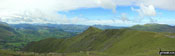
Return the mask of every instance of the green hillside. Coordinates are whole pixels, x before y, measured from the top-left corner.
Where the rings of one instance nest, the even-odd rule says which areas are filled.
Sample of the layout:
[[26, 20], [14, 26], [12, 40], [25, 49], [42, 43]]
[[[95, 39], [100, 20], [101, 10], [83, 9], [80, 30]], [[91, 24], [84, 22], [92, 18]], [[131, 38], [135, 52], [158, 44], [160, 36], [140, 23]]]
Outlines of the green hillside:
[[55, 28], [51, 28], [42, 26], [28, 26], [25, 28], [16, 28], [12, 27], [5, 23], [0, 23], [0, 49], [6, 49], [15, 50], [19, 50], [25, 46], [23, 45], [25, 45], [30, 42], [34, 41], [38, 41], [43, 39], [52, 37], [55, 38], [64, 38], [71, 37], [75, 35], [76, 35], [76, 33], [66, 32], [63, 30]]
[[152, 32], [138, 31], [126, 29], [112, 29], [102, 30], [92, 27], [91, 27], [87, 29], [87, 30], [80, 34], [72, 38], [61, 39], [51, 38], [35, 42], [32, 42], [27, 45], [23, 50], [25, 51], [32, 52], [47, 53], [51, 52], [64, 53], [75, 53], [71, 55], [77, 55], [86, 56], [86, 54], [83, 55], [82, 53], [87, 52], [92, 54], [92, 56], [94, 55], [99, 56], [158, 56], [159, 48], [166, 51], [174, 51], [175, 49], [175, 44], [174, 46], [175, 40], [175, 33], [164, 33]]
[[16, 35], [14, 33], [16, 32], [12, 32], [15, 30], [13, 29], [6, 24], [0, 24], [0, 48], [3, 48], [4, 47], [3, 44], [4, 46], [7, 41], [5, 41], [11, 39], [9, 38]]
[[[86, 25], [82, 25], [66, 24], [9, 24], [2, 22], [0, 22], [0, 49], [6, 49], [15, 50], [19, 50], [24, 47], [27, 43], [34, 41], [38, 41], [46, 38], [68, 38], [76, 35], [87, 29], [90, 26]], [[111, 29], [115, 28], [116, 29], [121, 28], [123, 27], [118, 27], [103, 25], [93, 25], [96, 27], [103, 29]]]
[[130, 29], [137, 30], [146, 31], [159, 32], [164, 32], [175, 33], [175, 26], [172, 26], [164, 24], [147, 24], [143, 25], [136, 25], [129, 28]]
[[15, 30], [13, 29], [7, 25], [5, 24], [0, 24], [0, 38], [1, 40], [7, 37], [12, 36], [14, 35], [13, 31]]

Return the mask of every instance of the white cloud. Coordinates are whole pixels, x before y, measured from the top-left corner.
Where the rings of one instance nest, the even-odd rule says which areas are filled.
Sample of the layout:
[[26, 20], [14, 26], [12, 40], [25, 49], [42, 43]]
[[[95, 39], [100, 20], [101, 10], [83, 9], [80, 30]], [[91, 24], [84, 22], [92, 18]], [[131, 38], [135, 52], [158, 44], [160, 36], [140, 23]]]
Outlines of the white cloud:
[[143, 0], [144, 3], [150, 5], [151, 4], [157, 8], [159, 8], [167, 10], [175, 10], [175, 5], [174, 7], [175, 3], [175, 0]]
[[[111, 9], [115, 14], [116, 12], [116, 7], [119, 6], [140, 6], [140, 9], [137, 10], [141, 15], [146, 16], [155, 16], [156, 14], [155, 8], [159, 8], [169, 10], [175, 10], [175, 0], [0, 0], [0, 17], [1, 21], [3, 21], [11, 23], [81, 23], [81, 21], [86, 21], [87, 19], [77, 17], [71, 18], [68, 19], [67, 16], [60, 14], [57, 13], [60, 11], [66, 11], [75, 10], [81, 8], [92, 8], [101, 7], [107, 9]], [[102, 21], [94, 21], [97, 23], [101, 23], [99, 22], [105, 23], [103, 19]], [[89, 20], [86, 22], [95, 22], [90, 20]], [[113, 20], [108, 20], [105, 22], [109, 22]], [[124, 16], [121, 16], [126, 19], [128, 19]], [[141, 4], [146, 4], [144, 5], [139, 5]], [[144, 6], [147, 5], [149, 6]]]
[[126, 6], [135, 5], [136, 6], [140, 6], [140, 4], [152, 5], [156, 8], [158, 8], [168, 10], [175, 10], [175, 5], [174, 7], [175, 3], [175, 0], [116, 0], [117, 4], [117, 5]]
[[139, 18], [138, 19], [134, 19], [137, 21], [139, 21], [137, 22], [144, 20], [142, 19], [146, 19], [150, 20], [151, 23], [154, 23], [156, 21], [153, 17], [157, 16], [156, 15], [156, 11], [153, 5], [150, 5], [140, 4], [139, 9], [136, 9], [132, 7], [131, 10], [134, 11], [138, 12], [139, 14]]
[[[17, 22], [24, 21], [29, 22], [27, 21], [36, 22], [34, 21], [42, 22], [46, 22], [59, 23], [57, 22], [62, 23], [67, 23], [71, 21], [73, 19], [66, 19], [68, 18], [64, 15], [58, 14], [59, 11], [66, 11], [73, 10], [81, 8], [89, 8], [100, 7], [113, 10], [114, 14], [116, 11], [115, 12], [116, 4], [114, 1], [115, 0], [0, 0], [0, 17], [2, 21], [9, 22], [15, 21]], [[73, 21], [75, 21], [74, 19]]]
[[[131, 26], [136, 24], [139, 24], [131, 21], [123, 22], [122, 20], [119, 19], [113, 19], [113, 20], [110, 19], [104, 19], [104, 20], [88, 20], [81, 23], [81, 24], [85, 24], [85, 25], [94, 25], [94, 24], [100, 24], [100, 25], [113, 25], [113, 26]], [[113, 20], [114, 20], [114, 21]], [[114, 22], [115, 21], [115, 22]]]
[[121, 13], [121, 15], [120, 19], [125, 22], [128, 21], [129, 21], [129, 20], [126, 13]]
[[112, 9], [113, 13], [116, 13], [116, 5], [117, 5], [115, 0], [97, 0], [98, 5], [99, 5], [104, 8], [111, 9]]
[[141, 17], [148, 16], [156, 16], [156, 11], [153, 5], [147, 5], [141, 4], [139, 9], [131, 8], [133, 11], [137, 11]]

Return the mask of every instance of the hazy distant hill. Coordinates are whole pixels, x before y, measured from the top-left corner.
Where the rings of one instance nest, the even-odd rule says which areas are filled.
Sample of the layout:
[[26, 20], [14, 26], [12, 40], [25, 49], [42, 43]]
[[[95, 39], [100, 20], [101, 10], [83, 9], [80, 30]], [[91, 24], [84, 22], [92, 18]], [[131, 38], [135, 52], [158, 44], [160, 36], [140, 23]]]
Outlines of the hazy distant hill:
[[15, 36], [15, 32], [16, 33], [14, 29], [8, 26], [9, 25], [2, 22], [0, 24], [0, 49], [5, 47], [7, 41], [8, 43], [8, 41], [13, 39], [9, 38]]
[[14, 33], [14, 29], [13, 29], [6, 24], [0, 24], [0, 42], [1, 44], [3, 40], [4, 42], [8, 37], [16, 35]]
[[7, 25], [5, 24], [0, 24], [0, 38], [3, 38], [8, 37], [14, 35], [14, 29], [13, 29]]
[[[8, 24], [4, 22], [0, 22], [0, 48], [5, 49], [9, 49], [18, 50], [23, 47], [26, 43], [33, 41], [38, 41], [43, 39], [52, 37], [53, 38], [66, 38], [74, 36], [82, 32], [88, 28], [90, 26], [86, 25], [82, 25], [66, 24]], [[115, 28], [115, 29], [119, 28], [123, 28], [122, 27], [118, 27], [103, 25], [93, 25], [102, 29]]]
[[136, 25], [129, 28], [135, 30], [147, 31], [160, 32], [168, 32], [175, 33], [175, 26], [172, 26], [164, 24], [147, 24], [143, 25]]
[[77, 34], [78, 33], [67, 32], [61, 29], [46, 27], [47, 26], [43, 26], [27, 25], [28, 24], [24, 25], [18, 25], [15, 27], [11, 25], [10, 27], [9, 24], [5, 23], [0, 23], [0, 49], [3, 48], [1, 49], [5, 49], [20, 50], [18, 49], [23, 48], [24, 45], [29, 42], [34, 41], [38, 41], [43, 39], [52, 37], [57, 38], [64, 38], [71, 37]]
[[[10, 24], [12, 27], [17, 28], [31, 29], [39, 29], [43, 27], [54, 28], [61, 29], [67, 32], [73, 32], [80, 33], [86, 30], [87, 29], [89, 29], [87, 28], [91, 26], [87, 25], [83, 25], [69, 24]], [[115, 29], [126, 28], [128, 27], [116, 26], [102, 25], [93, 25], [93, 27], [96, 27], [102, 29]]]
[[50, 38], [43, 40], [35, 42], [30, 43], [23, 49], [24, 51], [37, 52], [53, 52], [66, 53], [70, 53], [75, 52], [81, 54], [81, 52], [85, 52], [87, 51], [92, 52], [95, 54], [99, 53], [103, 53], [104, 56], [106, 55], [109, 56], [117, 56], [115, 55], [122, 56], [158, 56], [159, 48], [162, 48], [162, 50], [175, 50], [175, 44], [174, 46], [175, 38], [175, 33], [164, 33], [152, 32], [138, 31], [126, 29], [113, 29], [101, 30], [97, 28], [93, 27], [89, 27], [87, 30], [80, 34], [72, 38], [62, 39]]

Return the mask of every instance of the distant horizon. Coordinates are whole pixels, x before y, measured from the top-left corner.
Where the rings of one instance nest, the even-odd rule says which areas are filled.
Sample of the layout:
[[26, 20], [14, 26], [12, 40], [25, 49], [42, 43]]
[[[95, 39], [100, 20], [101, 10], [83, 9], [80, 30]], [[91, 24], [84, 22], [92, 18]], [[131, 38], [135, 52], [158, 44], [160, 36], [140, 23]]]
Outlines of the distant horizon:
[[123, 26], [131, 26], [139, 24], [141, 25], [149, 23], [155, 23], [162, 24], [175, 25], [175, 5], [175, 1], [173, 0], [84, 0], [86, 1], [82, 0], [4, 0], [0, 1], [0, 21], [9, 23], [10, 24], [29, 23], [29, 24], [38, 23], [44, 23], [63, 24], [79, 24], [92, 25], [97, 24], [104, 25]]
[[[126, 26], [120, 25], [122, 26], [116, 25], [110, 25], [98, 24], [86, 25], [88, 24], [63, 24], [64, 25], [80, 25], [93, 26], [97, 25], [104, 26], [109, 26], [122, 27], [131, 27], [137, 25], [146, 25], [144, 24], [137, 24], [129, 26], [124, 25]], [[33, 25], [31, 24], [36, 25], [43, 25], [41, 24], [45, 25], [43, 24], [49, 24], [62, 25], [62, 24], [48, 23], [20, 23], [16, 24], [10, 24], [12, 25], [25, 24]], [[160, 24], [158, 23], [145, 23], [148, 24]], [[175, 25], [169, 25], [171, 26], [175, 26]], [[170, 24], [166, 24], [164, 25], [168, 25]], [[4, 23], [6, 23], [5, 21]], [[9, 24], [8, 22], [7, 24]]]

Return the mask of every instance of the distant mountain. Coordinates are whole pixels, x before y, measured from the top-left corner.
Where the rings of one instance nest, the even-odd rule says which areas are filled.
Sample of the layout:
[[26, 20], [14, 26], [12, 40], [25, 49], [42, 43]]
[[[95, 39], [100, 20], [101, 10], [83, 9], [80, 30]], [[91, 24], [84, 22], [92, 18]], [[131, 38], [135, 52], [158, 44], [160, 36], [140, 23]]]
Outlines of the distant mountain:
[[20, 50], [18, 49], [23, 48], [23, 46], [29, 42], [42, 40], [43, 39], [52, 37], [53, 38], [66, 38], [71, 37], [76, 35], [78, 33], [67, 32], [61, 29], [44, 26], [40, 26], [27, 24], [19, 25], [11, 25], [4, 23], [1, 24], [0, 22], [0, 49], [5, 49]]
[[[43, 27], [54, 28], [61, 29], [67, 32], [73, 32], [80, 33], [86, 30], [87, 29], [89, 28], [87, 27], [91, 27], [88, 25], [83, 25], [69, 24], [10, 24], [12, 27], [17, 28], [31, 29], [36, 29], [37, 27], [41, 27], [37, 29], [39, 29]], [[91, 25], [94, 27], [96, 27], [102, 29], [115, 29], [126, 28], [128, 27], [116, 26], [102, 25]], [[36, 28], [31, 28], [34, 26]]]
[[[39, 37], [43, 38], [46, 37], [54, 37], [58, 38], [67, 37], [71, 37], [72, 35], [76, 35], [76, 33], [67, 32], [61, 29], [55, 27], [51, 27], [43, 25], [39, 25], [27, 24], [17, 24], [11, 25], [13, 24], [9, 25], [14, 28], [14, 30], [15, 28], [17, 32], [23, 34], [27, 35], [31, 35], [31, 34], [36, 36]], [[62, 35], [64, 36], [59, 36], [59, 37], [56, 35]], [[67, 34], [69, 35], [66, 35]]]
[[0, 24], [0, 41], [2, 41], [6, 39], [6, 38], [14, 35], [14, 29], [10, 27], [6, 24]]
[[[151, 55], [155, 56], [159, 56], [158, 51], [159, 53], [159, 48], [161, 48], [166, 51], [166, 50], [171, 51], [175, 50], [175, 44], [174, 46], [175, 38], [175, 33], [170, 33], [152, 32], [140, 31], [125, 29], [109, 29], [103, 30], [93, 27], [89, 27], [87, 30], [80, 34], [71, 38], [62, 39], [50, 38], [39, 41], [29, 43], [23, 50], [26, 51], [33, 52], [37, 52], [42, 53], [49, 52], [68, 53], [73, 53], [72, 56], [75, 55], [86, 56], [87, 53], [90, 53], [89, 56], [94, 56], [92, 55], [99, 56], [137, 56], [151, 56]], [[84, 55], [80, 55], [81, 54], [85, 54]], [[100, 54], [101, 52], [101, 55], [97, 55]], [[86, 53], [82, 53], [85, 52], [86, 52]]]
[[[87, 25], [83, 25], [67, 24], [8, 24], [4, 22], [0, 22], [0, 50], [1, 48], [3, 49], [7, 49], [18, 50], [28, 43], [29, 42], [42, 40], [43, 39], [52, 37], [53, 38], [68, 38], [76, 35], [81, 33], [86, 30], [89, 26]], [[120, 28], [120, 27], [109, 26], [105, 25], [93, 25], [102, 29], [109, 29], [109, 28], [113, 29]]]
[[119, 26], [115, 26], [103, 25], [92, 25], [92, 26], [103, 30], [108, 29], [118, 29], [125, 28], [129, 28], [127, 27]]
[[7, 26], [9, 25], [1, 22], [0, 25], [0, 49], [5, 47], [7, 42], [10, 40], [13, 40], [9, 37], [14, 37], [16, 33], [15, 30], [16, 29], [14, 29], [9, 26]]
[[159, 32], [166, 32], [175, 33], [175, 26], [172, 26], [164, 24], [147, 24], [143, 25], [136, 25], [129, 28], [130, 29], [137, 30], [146, 31]]

